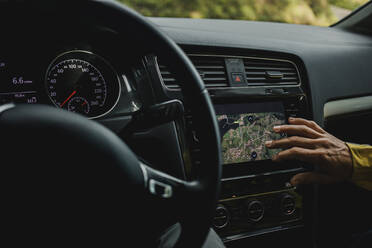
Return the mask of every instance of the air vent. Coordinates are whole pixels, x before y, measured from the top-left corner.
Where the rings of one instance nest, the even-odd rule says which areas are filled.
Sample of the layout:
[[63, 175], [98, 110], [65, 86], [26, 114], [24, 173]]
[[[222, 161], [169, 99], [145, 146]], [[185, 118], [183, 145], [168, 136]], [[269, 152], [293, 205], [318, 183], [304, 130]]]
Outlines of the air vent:
[[[225, 62], [223, 57], [219, 57], [196, 55], [189, 55], [190, 59], [198, 71], [205, 84], [207, 88], [219, 88], [228, 86], [228, 81], [226, 73]], [[167, 88], [172, 89], [178, 89], [179, 85], [176, 81], [174, 77], [167, 67], [159, 59], [158, 61], [159, 69], [164, 83]]]
[[297, 68], [292, 62], [284, 60], [265, 59], [251, 58], [243, 58], [246, 73], [246, 77], [249, 85], [296, 85], [300, 83], [300, 80]]

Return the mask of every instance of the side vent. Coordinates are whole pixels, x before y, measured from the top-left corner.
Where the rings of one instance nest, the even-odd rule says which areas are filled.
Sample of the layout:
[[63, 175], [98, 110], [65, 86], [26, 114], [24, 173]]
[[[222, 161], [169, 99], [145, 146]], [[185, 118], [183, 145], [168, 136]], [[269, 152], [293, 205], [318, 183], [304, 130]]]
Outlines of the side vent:
[[158, 66], [161, 77], [165, 86], [170, 89], [178, 89], [179, 87], [179, 85], [177, 83], [175, 78], [168, 68], [168, 67], [163, 64], [161, 64], [161, 62], [158, 58], [157, 60]]
[[[198, 71], [205, 84], [207, 88], [217, 88], [228, 87], [228, 78], [227, 78], [225, 62], [223, 57], [219, 57], [196, 55], [189, 55], [190, 59]], [[179, 85], [174, 77], [167, 67], [162, 62], [159, 58], [158, 63], [160, 73], [162, 77], [164, 83], [167, 88], [172, 89], [179, 89]]]
[[295, 64], [289, 61], [283, 60], [268, 59], [250, 58], [243, 58], [246, 73], [246, 77], [249, 85], [259, 85], [296, 85], [300, 83], [300, 79], [298, 71]]

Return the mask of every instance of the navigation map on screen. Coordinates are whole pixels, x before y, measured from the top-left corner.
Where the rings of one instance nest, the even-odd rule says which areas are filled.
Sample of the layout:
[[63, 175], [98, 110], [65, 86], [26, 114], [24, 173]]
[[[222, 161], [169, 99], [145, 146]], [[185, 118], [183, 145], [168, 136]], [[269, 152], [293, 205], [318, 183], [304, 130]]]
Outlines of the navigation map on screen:
[[[224, 164], [231, 164], [270, 159], [281, 150], [279, 149], [267, 149], [264, 142], [271, 140], [276, 140], [284, 137], [284, 134], [278, 134], [273, 132], [273, 127], [277, 125], [282, 125], [286, 123], [286, 119], [284, 111], [276, 112], [270, 112], [234, 113], [221, 114], [217, 112], [217, 117], [222, 138], [222, 155]], [[260, 111], [261, 108], [257, 108], [253, 110]]]

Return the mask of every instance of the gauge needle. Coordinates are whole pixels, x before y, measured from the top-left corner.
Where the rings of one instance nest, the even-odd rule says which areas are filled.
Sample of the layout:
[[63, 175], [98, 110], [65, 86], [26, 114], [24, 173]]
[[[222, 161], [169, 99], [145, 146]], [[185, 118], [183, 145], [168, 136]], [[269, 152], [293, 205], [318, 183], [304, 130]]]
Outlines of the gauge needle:
[[76, 91], [77, 90], [73, 91], [70, 95], [60, 106], [62, 108], [74, 95], [78, 92]]

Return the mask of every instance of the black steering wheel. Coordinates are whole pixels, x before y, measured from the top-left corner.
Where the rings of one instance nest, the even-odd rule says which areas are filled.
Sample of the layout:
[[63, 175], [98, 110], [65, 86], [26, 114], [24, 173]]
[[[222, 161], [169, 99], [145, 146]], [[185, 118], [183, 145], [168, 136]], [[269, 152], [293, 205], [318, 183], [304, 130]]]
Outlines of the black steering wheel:
[[[52, 239], [54, 243], [69, 242], [77, 238], [83, 243], [106, 240], [124, 243], [135, 242], [135, 247], [142, 247], [159, 234], [152, 229], [158, 225], [156, 220], [174, 215], [182, 228], [176, 247], [201, 247], [209, 231], [219, 191], [221, 174], [220, 137], [214, 110], [211, 100], [198, 73], [188, 58], [178, 46], [145, 18], [132, 10], [113, 1], [98, 1], [50, 1], [42, 12], [58, 16], [97, 20], [121, 34], [128, 34], [140, 51], [152, 51], [163, 56], [170, 66], [179, 82], [185, 82], [181, 87], [185, 104], [191, 111], [194, 120], [193, 124], [199, 137], [202, 154], [197, 180], [189, 181], [179, 179], [154, 169], [139, 161], [133, 152], [117, 135], [98, 123], [75, 114], [48, 106], [36, 105], [4, 105], [0, 107], [0, 128], [2, 165], [0, 173], [6, 194], [5, 206], [6, 220], [2, 221], [2, 225], [6, 225], [9, 235], [24, 239], [27, 234], [29, 240], [39, 241]], [[35, 5], [29, 7], [31, 12]]]

